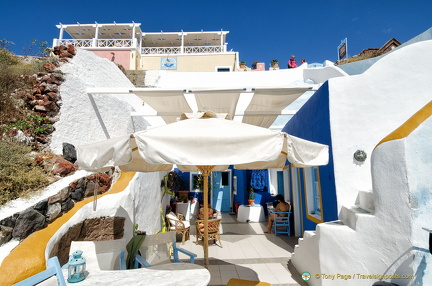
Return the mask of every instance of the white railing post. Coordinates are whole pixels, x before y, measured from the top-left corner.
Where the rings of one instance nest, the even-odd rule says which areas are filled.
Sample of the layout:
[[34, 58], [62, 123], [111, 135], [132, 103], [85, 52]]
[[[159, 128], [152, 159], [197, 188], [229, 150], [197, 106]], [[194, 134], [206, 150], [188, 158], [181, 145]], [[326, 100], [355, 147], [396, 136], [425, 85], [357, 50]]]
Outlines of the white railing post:
[[98, 47], [98, 41], [99, 27], [98, 23], [96, 23], [95, 36], [94, 43], [93, 41], [94, 47]]
[[181, 41], [180, 54], [184, 54], [184, 34], [182, 30], [181, 37]]

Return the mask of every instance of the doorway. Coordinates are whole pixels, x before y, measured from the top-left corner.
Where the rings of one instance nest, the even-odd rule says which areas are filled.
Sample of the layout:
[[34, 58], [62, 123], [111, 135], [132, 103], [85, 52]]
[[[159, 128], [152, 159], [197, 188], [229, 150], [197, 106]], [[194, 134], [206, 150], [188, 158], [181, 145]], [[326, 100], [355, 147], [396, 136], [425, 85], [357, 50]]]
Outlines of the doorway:
[[218, 212], [225, 211], [231, 211], [232, 198], [232, 185], [231, 170], [226, 171], [216, 171], [212, 172], [212, 185], [211, 183], [212, 191], [212, 208], [216, 209]]

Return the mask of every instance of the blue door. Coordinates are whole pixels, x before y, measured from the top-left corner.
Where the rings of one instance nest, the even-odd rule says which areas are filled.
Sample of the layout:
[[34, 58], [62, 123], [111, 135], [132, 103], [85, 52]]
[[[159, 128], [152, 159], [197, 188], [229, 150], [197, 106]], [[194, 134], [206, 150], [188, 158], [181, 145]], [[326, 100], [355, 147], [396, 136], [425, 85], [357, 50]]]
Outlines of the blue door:
[[219, 211], [217, 212], [224, 211], [231, 211], [231, 171], [216, 171], [212, 173], [212, 207]]

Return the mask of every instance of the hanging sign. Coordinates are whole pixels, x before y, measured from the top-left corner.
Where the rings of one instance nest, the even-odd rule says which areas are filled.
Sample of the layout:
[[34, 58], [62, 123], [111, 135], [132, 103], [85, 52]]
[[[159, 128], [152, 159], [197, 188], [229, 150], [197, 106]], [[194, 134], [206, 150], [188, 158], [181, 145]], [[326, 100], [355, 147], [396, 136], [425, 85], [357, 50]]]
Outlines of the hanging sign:
[[161, 57], [161, 70], [177, 70], [177, 57]]
[[338, 54], [339, 58], [338, 59], [340, 60], [344, 58], [347, 54], [347, 38], [345, 38], [338, 47]]

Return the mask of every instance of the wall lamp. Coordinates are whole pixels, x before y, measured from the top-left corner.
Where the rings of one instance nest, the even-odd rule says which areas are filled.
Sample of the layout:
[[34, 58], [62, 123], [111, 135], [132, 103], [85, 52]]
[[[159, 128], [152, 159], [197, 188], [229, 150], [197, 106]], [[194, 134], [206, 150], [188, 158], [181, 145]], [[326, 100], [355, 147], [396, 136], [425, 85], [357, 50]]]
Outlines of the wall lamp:
[[366, 152], [362, 150], [357, 150], [354, 154], [354, 158], [356, 161], [363, 162], [366, 160], [367, 156]]

